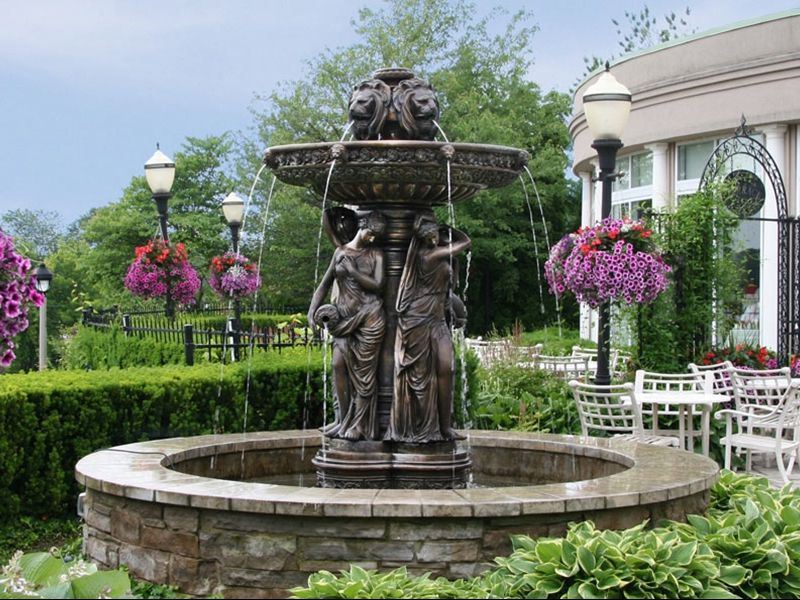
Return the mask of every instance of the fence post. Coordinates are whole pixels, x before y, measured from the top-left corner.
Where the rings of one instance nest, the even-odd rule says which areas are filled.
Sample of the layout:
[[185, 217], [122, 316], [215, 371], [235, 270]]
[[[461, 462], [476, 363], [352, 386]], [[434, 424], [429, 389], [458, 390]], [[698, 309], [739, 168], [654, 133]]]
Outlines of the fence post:
[[237, 361], [239, 357], [238, 356], [238, 325], [235, 317], [228, 317], [226, 323], [226, 335], [228, 343], [231, 349], [231, 357], [232, 361]]
[[185, 361], [188, 366], [193, 366], [194, 362], [194, 353], [193, 330], [193, 324], [185, 324], [183, 328], [185, 355]]
[[92, 310], [91, 308], [87, 308], [82, 310], [82, 324], [87, 327], [90, 323], [90, 317]]
[[129, 337], [131, 334], [131, 318], [130, 314], [125, 313], [122, 317], [122, 327], [125, 337]]

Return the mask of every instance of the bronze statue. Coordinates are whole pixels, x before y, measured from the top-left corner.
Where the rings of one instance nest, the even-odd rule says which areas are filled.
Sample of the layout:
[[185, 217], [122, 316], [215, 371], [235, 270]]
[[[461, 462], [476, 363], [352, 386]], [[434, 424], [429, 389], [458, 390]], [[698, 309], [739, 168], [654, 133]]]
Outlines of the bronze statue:
[[395, 387], [388, 428], [384, 440], [421, 443], [462, 439], [452, 428], [451, 420], [454, 380], [454, 359], [453, 342], [447, 321], [450, 310], [460, 312], [464, 304], [452, 300], [453, 271], [452, 256], [470, 249], [471, 241], [463, 232], [450, 228], [445, 236], [440, 235], [440, 225], [429, 216], [420, 215], [415, 219], [414, 232], [409, 248], [397, 295], [397, 332], [395, 342]]
[[[380, 212], [374, 211], [359, 219], [357, 232], [351, 240], [340, 238], [338, 234], [348, 231], [345, 209], [339, 208], [336, 213], [326, 212], [327, 226], [335, 243], [339, 244], [328, 268], [313, 296], [308, 314], [308, 322], [312, 328], [323, 322], [334, 337], [332, 359], [334, 391], [338, 406], [336, 421], [323, 431], [326, 435], [353, 441], [379, 439], [379, 424], [377, 414], [377, 367], [386, 324], [382, 295], [384, 283], [384, 261], [382, 251], [372, 244], [376, 237], [382, 234], [386, 226], [386, 220]], [[330, 290], [332, 304], [320, 305]]]
[[351, 97], [349, 107], [349, 117], [352, 124], [352, 133], [357, 140], [369, 140], [378, 139], [389, 112], [391, 97], [391, 90], [387, 84], [378, 79], [362, 81], [354, 90]]
[[414, 77], [400, 82], [394, 90], [392, 102], [401, 128], [407, 139], [416, 140], [433, 140], [437, 132], [436, 123], [439, 118], [439, 110], [438, 101], [431, 85], [424, 80]]

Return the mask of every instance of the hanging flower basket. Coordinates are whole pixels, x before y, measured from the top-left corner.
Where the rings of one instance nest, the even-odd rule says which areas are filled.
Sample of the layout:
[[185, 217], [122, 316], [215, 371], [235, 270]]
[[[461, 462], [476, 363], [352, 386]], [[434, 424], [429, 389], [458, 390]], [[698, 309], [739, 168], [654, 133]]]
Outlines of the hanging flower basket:
[[596, 307], [605, 302], [646, 303], [652, 302], [668, 285], [667, 275], [671, 269], [654, 249], [651, 239], [652, 232], [640, 221], [607, 218], [597, 225], [580, 229], [576, 232], [565, 235], [551, 250], [549, 258], [545, 264], [545, 274], [552, 293], [560, 295], [567, 291], [572, 292], [580, 302]]
[[242, 255], [228, 252], [221, 256], [215, 256], [212, 260], [210, 270], [209, 281], [212, 289], [223, 298], [240, 298], [255, 293], [261, 285], [261, 279], [258, 273], [257, 265]]
[[183, 305], [193, 304], [200, 285], [200, 280], [188, 259], [184, 243], [171, 245], [160, 239], [155, 239], [135, 249], [135, 257], [128, 270], [125, 280], [125, 287], [134, 294], [149, 299], [166, 298], [168, 291], [170, 300]]
[[44, 298], [36, 289], [34, 276], [31, 272], [31, 264], [29, 260], [16, 253], [12, 238], [0, 231], [0, 368], [9, 367], [16, 357], [13, 351], [15, 345], [12, 338], [25, 330], [29, 326], [28, 311], [31, 304], [37, 307], [42, 305]]

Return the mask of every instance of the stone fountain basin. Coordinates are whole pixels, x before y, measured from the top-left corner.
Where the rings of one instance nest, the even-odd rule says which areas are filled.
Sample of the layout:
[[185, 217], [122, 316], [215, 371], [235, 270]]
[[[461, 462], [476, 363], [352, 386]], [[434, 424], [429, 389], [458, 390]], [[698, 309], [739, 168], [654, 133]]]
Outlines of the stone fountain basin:
[[[400, 202], [428, 206], [448, 203], [448, 182], [447, 163], [450, 162], [450, 199], [454, 202], [466, 200], [483, 189], [507, 186], [515, 181], [529, 160], [527, 152], [510, 147], [482, 144], [395, 140], [331, 142], [286, 145], [271, 147], [266, 152], [264, 160], [278, 179], [288, 184], [312, 187], [320, 196], [324, 196], [327, 186], [329, 200], [352, 205], [379, 205]], [[330, 167], [335, 159], [336, 163], [332, 171]]]
[[469, 437], [477, 481], [484, 477], [514, 481], [514, 485], [451, 490], [343, 489], [315, 488], [231, 480], [307, 473], [312, 481], [315, 473], [310, 461], [322, 444], [318, 431], [285, 431], [177, 438], [131, 444], [97, 452], [82, 458], [75, 468], [78, 481], [86, 487], [84, 540], [88, 557], [109, 569], [127, 563], [133, 576], [157, 583], [175, 584], [185, 593], [204, 595], [216, 591], [228, 597], [273, 597], [285, 595], [288, 588], [305, 584], [309, 575], [315, 571], [347, 569], [351, 563], [378, 570], [406, 566], [411, 573], [429, 572], [453, 578], [474, 575], [488, 568], [493, 558], [510, 552], [510, 534], [523, 533], [536, 537], [563, 535], [569, 522], [592, 519], [599, 528], [626, 528], [650, 518], [652, 524], [663, 518], [683, 520], [687, 514], [704, 512], [709, 500], [709, 489], [718, 478], [719, 466], [706, 457], [684, 451], [610, 439], [515, 432], [471, 431]]

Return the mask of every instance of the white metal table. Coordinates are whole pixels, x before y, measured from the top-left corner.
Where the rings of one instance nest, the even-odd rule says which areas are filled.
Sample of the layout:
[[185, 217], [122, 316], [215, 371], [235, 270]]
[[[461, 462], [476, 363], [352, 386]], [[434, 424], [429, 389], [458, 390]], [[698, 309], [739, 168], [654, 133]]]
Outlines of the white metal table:
[[[692, 451], [694, 428], [694, 416], [699, 414], [701, 418], [702, 452], [707, 457], [709, 453], [710, 419], [712, 409], [715, 404], [720, 404], [731, 401], [732, 397], [722, 394], [707, 393], [701, 390], [694, 391], [647, 391], [638, 393], [636, 397], [641, 405], [650, 405], [653, 419], [653, 433], [658, 436], [658, 414], [659, 406], [675, 407], [678, 411], [679, 430], [678, 435], [680, 448]], [[699, 407], [700, 413], [696, 412]]]

